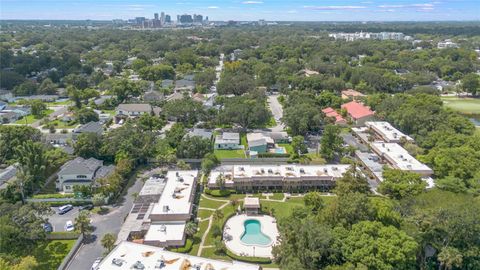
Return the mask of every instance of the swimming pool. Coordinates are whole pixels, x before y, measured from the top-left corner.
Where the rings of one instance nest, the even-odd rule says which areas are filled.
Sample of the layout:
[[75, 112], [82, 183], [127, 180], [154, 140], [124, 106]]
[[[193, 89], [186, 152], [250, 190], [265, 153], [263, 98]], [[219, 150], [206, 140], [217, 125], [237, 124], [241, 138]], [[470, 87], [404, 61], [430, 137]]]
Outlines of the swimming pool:
[[280, 154], [286, 154], [286, 149], [283, 147], [278, 147], [280, 148], [275, 148], [275, 153]]
[[259, 220], [253, 219], [249, 219], [244, 222], [244, 228], [245, 230], [243, 234], [240, 239], [244, 244], [251, 245], [267, 246], [267, 245], [271, 244], [272, 240], [269, 236], [265, 235], [261, 230], [261, 224]]

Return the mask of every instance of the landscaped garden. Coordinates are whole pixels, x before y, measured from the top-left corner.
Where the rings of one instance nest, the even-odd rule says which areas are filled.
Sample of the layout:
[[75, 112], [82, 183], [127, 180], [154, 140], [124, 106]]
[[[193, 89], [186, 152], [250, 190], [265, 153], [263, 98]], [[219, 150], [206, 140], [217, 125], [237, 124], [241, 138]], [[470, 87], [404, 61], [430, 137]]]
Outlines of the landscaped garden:
[[[40, 120], [40, 119], [35, 117], [35, 116], [31, 114], [24, 117], [23, 118], [16, 121], [15, 124], [31, 124], [35, 122]], [[54, 110], [48, 109], [46, 110], [44, 110], [43, 113], [44, 116], [48, 116], [50, 114], [54, 112]]]
[[443, 101], [445, 106], [464, 114], [480, 114], [480, 99], [476, 98], [471, 98], [449, 97], [441, 97], [442, 101]]

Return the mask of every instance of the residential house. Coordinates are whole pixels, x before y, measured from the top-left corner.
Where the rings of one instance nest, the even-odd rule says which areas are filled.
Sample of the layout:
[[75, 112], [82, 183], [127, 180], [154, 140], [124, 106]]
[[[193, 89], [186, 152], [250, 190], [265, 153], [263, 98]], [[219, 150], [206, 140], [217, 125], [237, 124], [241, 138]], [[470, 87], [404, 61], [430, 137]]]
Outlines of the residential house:
[[44, 102], [54, 102], [59, 99], [59, 96], [57, 95], [34, 95], [30, 96], [18, 96], [17, 99], [19, 100], [23, 99], [24, 100], [40, 100]]
[[374, 112], [367, 106], [363, 105], [363, 104], [356, 101], [352, 101], [341, 105], [341, 108], [346, 110], [348, 115], [352, 121], [353, 122], [357, 125], [363, 125], [367, 121], [373, 120], [374, 118]]
[[104, 104], [107, 100], [111, 99], [114, 96], [108, 95], [101, 95], [101, 96], [94, 100], [94, 102], [96, 105], [100, 105]]
[[342, 99], [349, 100], [358, 100], [366, 96], [367, 95], [362, 94], [362, 93], [352, 89], [347, 89], [342, 91], [341, 90], [341, 95]]
[[105, 177], [109, 175], [113, 172], [115, 167], [114, 165], [104, 166], [103, 161], [93, 158], [85, 159], [81, 157], [78, 157], [74, 159], [69, 161], [62, 166], [61, 166], [56, 183], [57, 190], [62, 191], [66, 193], [72, 193], [74, 185], [89, 185], [93, 184], [95, 180]]
[[4, 109], [7, 105], [7, 103], [2, 101], [0, 101], [0, 111]]
[[240, 135], [239, 133], [225, 132], [224, 133], [215, 137], [214, 149], [225, 149], [229, 150], [238, 149], [242, 149], [243, 145], [240, 145]]
[[163, 100], [164, 96], [160, 92], [156, 91], [149, 91], [145, 93], [144, 93], [143, 97], [143, 101], [148, 102], [152, 102], [159, 101]]
[[193, 91], [195, 88], [195, 81], [191, 80], [183, 79], [179, 80], [178, 79], [175, 83], [175, 87], [174, 90], [177, 91]]
[[326, 116], [331, 118], [334, 119], [334, 123], [338, 125], [346, 125], [347, 123], [347, 121], [339, 114], [333, 108], [329, 107], [326, 108], [321, 111], [326, 115]]
[[165, 79], [167, 80], [162, 80], [161, 85], [162, 88], [168, 88], [173, 87], [174, 83], [174, 81], [173, 80]]
[[249, 151], [253, 151], [259, 153], [265, 153], [267, 152], [269, 148], [271, 148], [275, 147], [275, 143], [273, 139], [271, 137], [267, 136], [262, 133], [248, 133], [247, 135], [247, 139], [249, 150]]
[[12, 123], [18, 120], [20, 116], [17, 113], [13, 112], [6, 112], [0, 111], [0, 124], [3, 124]]
[[202, 137], [200, 138], [211, 140], [213, 135], [212, 131], [207, 129], [194, 128], [193, 130], [189, 131], [186, 135], [186, 136], [193, 137]]
[[100, 135], [102, 134], [104, 130], [103, 128], [103, 124], [99, 122], [95, 122], [91, 121], [91, 122], [85, 124], [73, 130], [72, 135], [73, 133], [73, 138], [76, 139], [80, 134], [87, 133], [94, 133]]
[[52, 145], [53, 147], [62, 149], [64, 152], [70, 155], [74, 154], [74, 150], [72, 146], [69, 144], [72, 139], [72, 133], [44, 133], [42, 137], [43, 142], [47, 144]]
[[128, 118], [135, 118], [147, 113], [157, 115], [157, 116], [160, 114], [161, 110], [160, 108], [151, 106], [150, 104], [142, 104], [139, 103], [135, 104], [121, 104], [117, 107], [116, 111], [116, 115], [115, 118], [117, 123]]

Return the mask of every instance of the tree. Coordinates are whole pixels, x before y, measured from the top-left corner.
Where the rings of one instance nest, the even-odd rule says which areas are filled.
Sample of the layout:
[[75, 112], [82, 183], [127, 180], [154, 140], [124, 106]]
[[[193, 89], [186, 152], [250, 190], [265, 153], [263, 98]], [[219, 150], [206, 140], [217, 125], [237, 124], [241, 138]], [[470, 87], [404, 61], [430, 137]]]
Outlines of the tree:
[[138, 72], [141, 78], [145, 80], [151, 81], [155, 81], [167, 79], [174, 79], [175, 73], [175, 72], [172, 66], [167, 65], [163, 64], [159, 64], [161, 65], [148, 66], [141, 68]]
[[224, 190], [225, 188], [225, 176], [223, 174], [219, 174], [216, 179], [215, 181], [216, 185], [220, 190]]
[[101, 241], [102, 246], [106, 249], [106, 253], [109, 253], [113, 248], [115, 244], [117, 238], [115, 234], [111, 233], [108, 233], [104, 235]]
[[200, 159], [213, 150], [211, 141], [198, 136], [191, 136], [193, 137], [187, 136], [181, 140], [177, 148], [177, 158], [187, 158]]
[[264, 97], [260, 98], [256, 98], [248, 96], [243, 96], [239, 97], [228, 98], [225, 102], [224, 109], [220, 112], [219, 117], [220, 122], [227, 124], [237, 124], [244, 129], [257, 127], [266, 125], [269, 121], [271, 117], [270, 111], [266, 108], [265, 104]]
[[322, 218], [328, 223], [333, 226], [341, 224], [343, 226], [347, 228], [360, 221], [370, 220], [373, 218], [374, 214], [373, 210], [370, 204], [369, 198], [364, 194], [356, 192], [337, 196], [336, 200], [329, 204], [322, 213]]
[[235, 209], [237, 209], [235, 208], [239, 205], [239, 201], [236, 199], [232, 199], [230, 200], [230, 204], [234, 210]]
[[207, 153], [202, 160], [201, 167], [204, 174], [206, 174], [210, 173], [211, 170], [219, 164], [220, 164], [220, 162], [216, 155], [213, 153]]
[[360, 263], [368, 267], [368, 269], [411, 269], [415, 267], [416, 261], [416, 253], [418, 249], [418, 244], [409, 236], [404, 232], [392, 226], [383, 226], [380, 222], [362, 221], [352, 226], [351, 230], [347, 230], [343, 228], [336, 228], [335, 232], [338, 236], [338, 241], [341, 247], [342, 253], [347, 261], [355, 264]]
[[224, 243], [220, 237], [216, 237], [214, 241], [214, 249], [216, 254], [225, 254], [226, 252], [226, 247]]
[[91, 122], [95, 122], [99, 121], [99, 117], [97, 113], [92, 109], [88, 108], [84, 108], [80, 109], [75, 112], [76, 118], [79, 122], [81, 124], [85, 124]]
[[74, 223], [75, 231], [76, 231], [82, 234], [84, 238], [88, 236], [92, 233], [94, 229], [92, 225], [91, 226], [90, 214], [89, 212], [84, 210], [85, 211], [80, 211], [79, 215], [75, 218]]
[[47, 79], [43, 80], [38, 89], [39, 94], [49, 95], [53, 95], [57, 93], [56, 88], [57, 90], [57, 85], [49, 78], [45, 78]]
[[479, 93], [480, 91], [480, 76], [474, 73], [470, 73], [466, 75], [465, 75], [461, 81], [461, 87], [464, 91], [473, 94], [471, 95], [476, 95], [478, 91]]
[[16, 96], [29, 96], [33, 95], [37, 93], [37, 84], [36, 84], [30, 80], [28, 80], [14, 87], [13, 92], [15, 95]]
[[298, 136], [294, 136], [292, 139], [292, 143], [291, 143], [294, 153], [298, 155], [307, 153], [308, 150], [307, 147], [304, 142], [305, 141], [303, 136], [299, 135]]
[[19, 263], [13, 265], [9, 263], [2, 258], [0, 258], [0, 269], [19, 270], [28, 270], [35, 269], [39, 265], [35, 257], [31, 256], [22, 257]]
[[100, 157], [100, 153], [102, 145], [102, 136], [96, 133], [87, 132], [89, 133], [82, 133], [78, 136], [76, 141], [74, 145], [74, 151], [75, 155], [80, 156], [87, 159], [91, 157], [98, 158]]
[[319, 213], [324, 207], [325, 205], [321, 195], [319, 192], [308, 192], [304, 197], [304, 203], [306, 207], [307, 207], [315, 214]]
[[32, 100], [27, 104], [30, 106], [32, 115], [34, 115], [35, 118], [38, 119], [42, 118], [44, 116], [44, 112], [47, 108], [47, 106], [40, 100]]
[[161, 140], [157, 140], [157, 142], [155, 146], [155, 156], [156, 160], [162, 164], [175, 164], [176, 162], [176, 157], [175, 150], [174, 148], [170, 146], [166, 139], [159, 139]]
[[438, 260], [440, 261], [441, 265], [441, 269], [450, 270], [454, 267], [462, 268], [463, 258], [462, 253], [457, 249], [453, 247], [444, 247], [438, 255]]
[[19, 146], [28, 141], [39, 142], [41, 137], [41, 133], [38, 129], [27, 126], [12, 126], [0, 125], [0, 163], [5, 163], [12, 160], [17, 158], [18, 153], [16, 150]]
[[105, 204], [105, 196], [103, 194], [99, 193], [95, 194], [94, 195], [92, 198], [92, 204], [95, 206], [101, 206]]
[[168, 142], [171, 147], [176, 148], [177, 146], [185, 135], [186, 134], [185, 127], [182, 123], [175, 123], [171, 128], [170, 130], [166, 131], [165, 137], [167, 142]]
[[228, 72], [224, 72], [222, 75], [220, 80], [217, 85], [217, 90], [219, 94], [224, 95], [233, 94], [239, 96], [244, 94], [255, 89], [255, 84], [252, 76], [243, 72], [234, 73]]
[[424, 191], [426, 187], [426, 183], [422, 180], [421, 175], [412, 172], [395, 169], [387, 169], [383, 171], [383, 180], [378, 187], [378, 191], [384, 194], [389, 195], [396, 199], [400, 199], [409, 196], [414, 196]]
[[165, 121], [156, 116], [149, 114], [143, 114], [138, 118], [138, 123], [141, 129], [145, 131], [148, 131], [161, 130], [164, 125], [165, 125]]
[[367, 180], [356, 168], [354, 165], [353, 167], [346, 171], [341, 178], [336, 181], [336, 186], [334, 192], [338, 195], [347, 195], [348, 193], [352, 193], [356, 192], [366, 194], [370, 193], [370, 186]]
[[45, 150], [43, 145], [38, 142], [27, 141], [15, 149], [17, 158], [18, 166], [18, 177], [15, 183], [19, 190], [22, 196], [22, 200], [24, 203], [25, 195], [32, 193], [34, 189], [40, 187], [46, 176], [47, 162], [45, 155]]
[[185, 232], [188, 237], [191, 237], [196, 234], [198, 227], [197, 229], [197, 224], [193, 222], [188, 222], [185, 226]]
[[219, 220], [223, 219], [224, 215], [224, 213], [219, 209], [218, 209], [214, 211], [213, 215], [213, 219], [218, 221]]
[[204, 113], [202, 104], [188, 97], [189, 98], [185, 98], [168, 102], [163, 108], [163, 112], [167, 117], [169, 119], [173, 118], [180, 122], [186, 124], [193, 124], [197, 122], [201, 118]]
[[332, 160], [336, 154], [340, 153], [342, 149], [342, 147], [343, 139], [339, 136], [340, 132], [340, 128], [338, 126], [334, 125], [327, 125], [324, 130], [321, 140], [321, 145], [320, 152], [324, 158], [328, 160]]
[[184, 161], [183, 160], [179, 160], [176, 165], [180, 170], [187, 170], [191, 169], [191, 166]]

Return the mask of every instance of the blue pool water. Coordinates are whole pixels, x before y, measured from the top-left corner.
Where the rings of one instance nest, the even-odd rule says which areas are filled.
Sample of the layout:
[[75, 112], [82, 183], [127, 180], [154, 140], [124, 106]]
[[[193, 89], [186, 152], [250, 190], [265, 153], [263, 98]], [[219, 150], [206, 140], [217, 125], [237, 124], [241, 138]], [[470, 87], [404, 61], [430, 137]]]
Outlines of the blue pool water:
[[246, 244], [249, 245], [258, 245], [262, 246], [269, 245], [272, 241], [270, 238], [261, 231], [261, 225], [259, 221], [254, 219], [249, 219], [251, 220], [246, 220], [244, 223], [245, 232], [244, 233], [241, 237], [241, 241]]
[[275, 151], [275, 153], [280, 154], [285, 154], [286, 152], [284, 148], [276, 148]]

